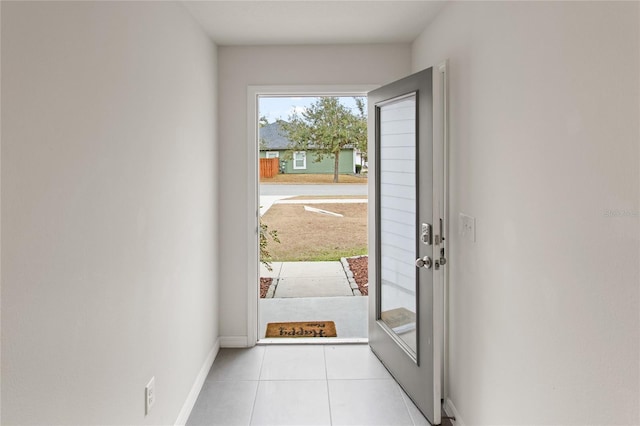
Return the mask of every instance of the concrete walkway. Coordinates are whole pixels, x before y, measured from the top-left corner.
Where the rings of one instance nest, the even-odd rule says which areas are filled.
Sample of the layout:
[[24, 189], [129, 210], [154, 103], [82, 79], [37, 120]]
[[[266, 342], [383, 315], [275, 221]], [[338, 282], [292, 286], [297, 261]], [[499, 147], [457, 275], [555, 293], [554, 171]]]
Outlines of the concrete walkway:
[[337, 261], [328, 261], [326, 262], [272, 262], [273, 271], [268, 271], [265, 266], [261, 265], [261, 277], [272, 277], [273, 281], [266, 298], [289, 298], [322, 297], [355, 296], [341, 262]]
[[259, 200], [260, 206], [259, 205], [260, 212], [260, 216], [262, 216], [268, 211], [271, 206], [279, 200], [284, 199], [291, 196], [285, 195], [261, 195]]

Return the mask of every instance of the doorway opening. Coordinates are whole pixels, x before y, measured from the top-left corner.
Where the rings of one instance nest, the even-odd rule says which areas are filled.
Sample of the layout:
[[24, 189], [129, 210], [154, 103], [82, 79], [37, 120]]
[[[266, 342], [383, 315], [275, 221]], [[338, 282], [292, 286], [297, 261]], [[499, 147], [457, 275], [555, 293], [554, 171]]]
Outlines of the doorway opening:
[[366, 342], [368, 337], [368, 256], [367, 233], [368, 223], [367, 129], [366, 90], [344, 93], [293, 93], [285, 91], [276, 93], [257, 93], [255, 98], [256, 158], [256, 192], [258, 203], [258, 251], [257, 340], [261, 343], [333, 343], [337, 341]]

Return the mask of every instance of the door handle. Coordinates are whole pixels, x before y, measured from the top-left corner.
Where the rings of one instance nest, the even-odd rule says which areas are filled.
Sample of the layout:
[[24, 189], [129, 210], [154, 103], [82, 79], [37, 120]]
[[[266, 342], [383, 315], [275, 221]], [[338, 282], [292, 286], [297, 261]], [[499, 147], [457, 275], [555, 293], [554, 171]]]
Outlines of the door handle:
[[424, 267], [426, 269], [430, 269], [432, 266], [432, 260], [429, 256], [425, 256], [421, 258], [418, 258], [415, 262], [416, 267], [420, 268]]

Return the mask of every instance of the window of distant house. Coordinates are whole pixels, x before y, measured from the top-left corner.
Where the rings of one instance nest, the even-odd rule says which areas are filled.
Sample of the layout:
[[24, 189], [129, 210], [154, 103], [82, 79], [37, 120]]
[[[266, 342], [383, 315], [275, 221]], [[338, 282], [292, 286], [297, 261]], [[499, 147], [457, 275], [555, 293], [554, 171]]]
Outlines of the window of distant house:
[[295, 151], [293, 157], [293, 168], [296, 169], [306, 169], [306, 152], [302, 151]]
[[266, 152], [266, 158], [279, 158], [279, 152], [275, 151], [270, 151]]

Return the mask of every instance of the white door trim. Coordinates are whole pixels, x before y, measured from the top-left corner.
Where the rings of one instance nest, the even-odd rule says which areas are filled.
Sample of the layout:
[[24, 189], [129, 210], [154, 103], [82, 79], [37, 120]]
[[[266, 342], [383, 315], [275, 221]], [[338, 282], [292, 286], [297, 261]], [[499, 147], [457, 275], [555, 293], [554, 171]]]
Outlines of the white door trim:
[[[439, 206], [438, 212], [440, 217], [444, 220], [444, 228], [441, 236], [446, 238], [443, 243], [447, 260], [447, 264], [444, 268], [441, 285], [443, 302], [441, 315], [443, 319], [442, 338], [442, 359], [441, 382], [442, 397], [446, 402], [449, 396], [448, 389], [449, 363], [449, 274], [451, 260], [450, 256], [451, 250], [451, 238], [449, 232], [450, 228], [449, 205], [449, 128], [448, 59], [435, 66], [434, 81], [434, 105], [435, 119], [441, 121], [441, 126], [434, 126], [441, 132], [434, 135], [434, 142], [438, 139], [442, 140], [442, 150], [440, 158], [434, 158], [434, 162], [438, 162], [443, 171], [437, 175], [444, 179], [438, 186], [438, 190], [442, 190], [443, 194], [439, 199], [443, 200], [443, 205]], [[439, 166], [434, 163], [434, 170]]]
[[258, 170], [258, 96], [366, 96], [369, 91], [376, 89], [380, 85], [281, 85], [265, 86], [249, 85], [247, 89], [247, 144], [248, 148], [247, 159], [248, 186], [247, 190], [249, 211], [247, 229], [248, 252], [247, 267], [248, 274], [247, 291], [248, 298], [247, 303], [247, 346], [252, 347], [258, 342], [258, 309], [259, 287], [258, 283], [259, 265], [258, 223], [259, 217]]

